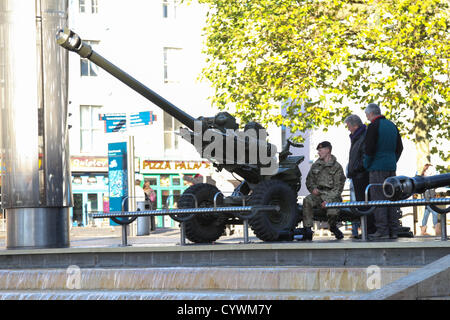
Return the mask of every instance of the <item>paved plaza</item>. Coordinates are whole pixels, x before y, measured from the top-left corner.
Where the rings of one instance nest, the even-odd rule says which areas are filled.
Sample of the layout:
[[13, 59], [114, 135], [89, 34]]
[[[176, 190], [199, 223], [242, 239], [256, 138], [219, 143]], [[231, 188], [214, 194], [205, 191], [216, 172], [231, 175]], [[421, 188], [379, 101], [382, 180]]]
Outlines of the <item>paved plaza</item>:
[[[115, 247], [119, 247], [122, 242], [122, 226], [114, 227], [73, 227], [70, 231], [70, 247], [76, 248]], [[129, 246], [144, 247], [163, 247], [180, 246], [180, 230], [177, 228], [158, 228], [145, 236], [127, 236]], [[312, 243], [294, 241], [274, 242], [278, 244], [292, 244], [292, 243], [317, 245], [321, 243], [349, 245], [352, 244], [363, 244], [363, 241], [352, 239], [348, 231], [344, 232], [345, 236], [344, 239], [337, 241], [332, 235], [328, 235], [326, 230], [321, 236], [317, 231]], [[366, 243], [388, 243], [392, 244], [397, 243], [404, 245], [406, 243], [413, 243], [416, 245], [421, 242], [432, 243], [441, 243], [440, 237], [432, 236], [416, 236], [413, 238], [400, 238], [396, 240], [390, 240], [374, 242], [370, 241]], [[239, 244], [244, 244], [244, 238], [241, 230], [237, 230], [234, 234], [228, 235], [224, 235], [217, 240], [213, 245]], [[0, 250], [6, 250], [6, 231], [0, 231]], [[249, 228], [249, 242], [256, 245], [266, 243], [256, 238]], [[186, 246], [204, 246], [207, 244], [194, 244], [186, 240]]]

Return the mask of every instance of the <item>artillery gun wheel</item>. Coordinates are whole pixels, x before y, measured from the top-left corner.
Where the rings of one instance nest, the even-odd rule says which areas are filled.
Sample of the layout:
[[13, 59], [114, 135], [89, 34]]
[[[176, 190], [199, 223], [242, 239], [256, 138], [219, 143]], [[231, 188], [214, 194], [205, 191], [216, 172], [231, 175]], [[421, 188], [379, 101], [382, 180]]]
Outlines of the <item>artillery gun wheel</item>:
[[[226, 226], [222, 217], [217, 214], [198, 214], [185, 222], [185, 233], [187, 238], [191, 241], [197, 243], [210, 243], [216, 240], [224, 233]], [[178, 202], [178, 208], [195, 208], [195, 201], [193, 197], [188, 194], [191, 194], [196, 197], [198, 203], [198, 207], [213, 207], [214, 203], [214, 197], [220, 190], [216, 187], [209, 184], [201, 183], [192, 186], [185, 190], [185, 191], [181, 196]], [[218, 201], [224, 199], [219, 194]]]
[[280, 211], [261, 211], [248, 221], [256, 236], [263, 241], [275, 241], [279, 239], [280, 233], [293, 230], [298, 222], [297, 201], [297, 196], [290, 186], [284, 182], [279, 180], [271, 180], [261, 182], [253, 190], [250, 201], [250, 205], [280, 205]]

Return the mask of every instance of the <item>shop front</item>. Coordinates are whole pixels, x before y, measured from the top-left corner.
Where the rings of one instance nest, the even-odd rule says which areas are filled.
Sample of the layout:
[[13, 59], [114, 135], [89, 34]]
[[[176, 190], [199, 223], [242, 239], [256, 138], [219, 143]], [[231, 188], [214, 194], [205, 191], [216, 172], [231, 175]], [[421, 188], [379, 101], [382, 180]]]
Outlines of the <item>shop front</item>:
[[[91, 213], [97, 211], [109, 211], [108, 157], [84, 156], [71, 156], [71, 162], [72, 180], [73, 206], [70, 210], [71, 224], [75, 227], [79, 226], [98, 225], [102, 223], [109, 225], [110, 221], [99, 221], [102, 219], [91, 219]], [[203, 182], [211, 182], [211, 175], [213, 168], [209, 162], [203, 161], [152, 160], [142, 158], [137, 159], [135, 167], [143, 179], [142, 186], [145, 181], [149, 181], [151, 186], [157, 194], [156, 209], [168, 208], [176, 208], [178, 200], [182, 193], [190, 186], [194, 183]], [[155, 221], [156, 227], [176, 227], [178, 224], [168, 216], [156, 217]]]
[[71, 224], [75, 227], [80, 226], [97, 225], [102, 222], [91, 218], [91, 212], [109, 210], [108, 170], [108, 161], [107, 157], [82, 156], [71, 156], [72, 183], [73, 203], [73, 208], [70, 209]]
[[[176, 208], [177, 203], [180, 196], [188, 187], [197, 182], [207, 182], [210, 178], [212, 170], [212, 165], [206, 161], [188, 161], [166, 160], [152, 160], [141, 158], [140, 163], [140, 171], [145, 181], [149, 181], [150, 185], [157, 195], [157, 201], [156, 203], [157, 209], [167, 208]], [[156, 217], [156, 227], [174, 227], [179, 225], [167, 215], [162, 217]], [[197, 179], [196, 175], [200, 175], [200, 180]]]

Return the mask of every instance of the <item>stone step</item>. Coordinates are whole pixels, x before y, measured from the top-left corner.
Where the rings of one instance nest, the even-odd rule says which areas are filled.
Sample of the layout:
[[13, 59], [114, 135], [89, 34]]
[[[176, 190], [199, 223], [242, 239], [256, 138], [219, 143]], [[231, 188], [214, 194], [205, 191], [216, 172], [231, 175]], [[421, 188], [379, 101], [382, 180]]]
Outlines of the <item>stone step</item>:
[[153, 290], [149, 291], [139, 290], [125, 291], [127, 290], [57, 290], [41, 291], [29, 290], [13, 290], [9, 291], [0, 291], [0, 300], [190, 300], [288, 300], [347, 300], [362, 294], [361, 292], [327, 292], [313, 291], [309, 292], [301, 291], [259, 291], [225, 290], [221, 291], [215, 290], [195, 290], [187, 291], [169, 290], [165, 291]]
[[[196, 290], [214, 290], [296, 292], [319, 292], [323, 293], [350, 292], [367, 292], [376, 288], [374, 286], [381, 287], [405, 276], [418, 269], [407, 267], [359, 268], [353, 267], [343, 268], [329, 267], [179, 267], [157, 268], [84, 268], [80, 269], [76, 265], [65, 269], [0, 270], [0, 290], [69, 290], [73, 289], [86, 291], [93, 290], [110, 290], [120, 295], [122, 290], [127, 290], [134, 292], [145, 290], [149, 290], [154, 293], [163, 290], [178, 290], [183, 291]], [[74, 294], [69, 292], [64, 294]]]

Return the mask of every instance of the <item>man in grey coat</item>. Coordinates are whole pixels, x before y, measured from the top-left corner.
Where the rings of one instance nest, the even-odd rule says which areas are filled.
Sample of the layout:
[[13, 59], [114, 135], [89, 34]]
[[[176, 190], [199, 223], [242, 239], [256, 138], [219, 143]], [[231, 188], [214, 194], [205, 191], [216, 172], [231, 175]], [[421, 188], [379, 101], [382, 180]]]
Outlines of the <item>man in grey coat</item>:
[[[349, 162], [347, 168], [347, 178], [351, 179], [354, 187], [356, 201], [365, 201], [365, 190], [369, 182], [369, 173], [364, 167], [363, 162], [364, 148], [365, 146], [364, 141], [366, 134], [366, 125], [363, 124], [361, 119], [357, 114], [352, 114], [345, 119], [344, 121], [350, 133], [351, 145], [349, 153]], [[374, 214], [367, 215], [367, 227], [368, 233], [375, 233], [376, 229], [374, 221]], [[353, 232], [353, 236], [358, 237], [357, 232]], [[355, 223], [354, 227], [359, 226], [359, 223]]]

